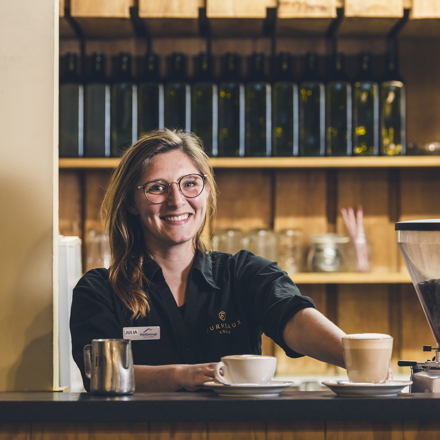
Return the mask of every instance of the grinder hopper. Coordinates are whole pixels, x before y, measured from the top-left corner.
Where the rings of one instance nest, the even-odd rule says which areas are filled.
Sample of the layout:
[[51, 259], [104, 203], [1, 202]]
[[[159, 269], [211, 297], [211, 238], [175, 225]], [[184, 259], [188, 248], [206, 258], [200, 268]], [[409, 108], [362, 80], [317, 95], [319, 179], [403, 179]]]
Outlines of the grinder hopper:
[[397, 232], [397, 238], [398, 244], [426, 317], [435, 339], [438, 347], [440, 347], [440, 219], [428, 219], [424, 220], [405, 221], [396, 223], [395, 228]]

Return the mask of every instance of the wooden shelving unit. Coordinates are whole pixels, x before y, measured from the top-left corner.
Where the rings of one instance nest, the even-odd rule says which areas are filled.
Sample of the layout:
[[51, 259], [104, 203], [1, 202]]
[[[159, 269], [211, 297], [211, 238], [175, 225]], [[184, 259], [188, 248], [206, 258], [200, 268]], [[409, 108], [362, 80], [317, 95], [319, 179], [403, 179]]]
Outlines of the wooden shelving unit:
[[296, 284], [301, 286], [306, 284], [310, 285], [325, 284], [404, 284], [411, 283], [410, 276], [406, 273], [379, 273], [369, 272], [367, 273], [301, 273], [291, 274], [290, 276], [295, 283]]
[[[371, 244], [372, 271], [368, 273], [299, 273], [290, 275], [303, 294], [312, 297], [319, 309], [348, 333], [363, 332], [389, 333], [396, 339], [392, 358], [397, 372], [397, 359], [422, 359], [422, 345], [435, 343], [397, 247], [394, 227], [395, 221], [440, 217], [440, 156], [404, 156], [400, 157], [355, 157], [211, 158], [220, 194], [215, 227], [244, 229], [269, 228], [277, 231], [288, 228], [302, 228], [306, 245], [311, 234], [332, 232], [347, 233], [340, 213], [341, 207], [363, 205], [367, 241]], [[74, 50], [88, 56], [99, 49], [110, 58], [122, 51], [129, 51], [133, 56], [142, 57], [148, 49], [164, 58], [174, 51], [181, 51], [191, 57], [210, 48], [213, 57], [219, 57], [232, 50], [245, 57], [258, 50], [269, 56], [285, 50], [300, 58], [308, 51], [315, 51], [320, 56], [328, 56], [335, 48], [347, 54], [347, 68], [351, 74], [357, 73], [357, 55], [366, 50], [378, 57], [385, 56], [391, 36], [398, 42], [400, 71], [407, 85], [407, 143], [440, 141], [440, 60], [437, 55], [440, 51], [440, 9], [438, 0], [391, 0], [387, 2], [360, 0], [237, 0], [231, 3], [220, 0], [198, 0], [154, 3], [142, 0], [69, 0], [60, 0], [60, 55]], [[112, 171], [119, 162], [118, 158], [61, 158], [59, 162], [60, 176], [60, 232], [66, 235], [78, 235], [83, 239], [85, 260], [89, 231], [101, 228], [98, 210]], [[263, 351], [278, 356], [278, 374], [334, 376], [335, 368], [308, 358], [291, 360], [274, 344], [264, 338]]]
[[[288, 168], [411, 168], [440, 167], [440, 156], [399, 156], [395, 157], [288, 157], [234, 158], [211, 158], [211, 162], [214, 168], [254, 168], [265, 169]], [[118, 164], [120, 159], [116, 158], [59, 158], [59, 169], [110, 169], [115, 168]]]

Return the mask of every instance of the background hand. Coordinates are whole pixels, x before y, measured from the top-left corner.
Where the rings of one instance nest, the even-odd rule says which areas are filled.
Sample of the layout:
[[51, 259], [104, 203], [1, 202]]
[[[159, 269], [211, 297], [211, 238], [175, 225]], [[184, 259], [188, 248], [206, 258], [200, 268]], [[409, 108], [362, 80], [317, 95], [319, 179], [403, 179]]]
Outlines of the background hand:
[[176, 372], [176, 378], [181, 387], [189, 391], [193, 391], [203, 386], [203, 384], [209, 381], [212, 381], [214, 377], [214, 368], [217, 363], [207, 363], [205, 364], [183, 365], [178, 366]]
[[393, 368], [391, 363], [390, 361], [389, 366], [387, 380], [393, 380]]

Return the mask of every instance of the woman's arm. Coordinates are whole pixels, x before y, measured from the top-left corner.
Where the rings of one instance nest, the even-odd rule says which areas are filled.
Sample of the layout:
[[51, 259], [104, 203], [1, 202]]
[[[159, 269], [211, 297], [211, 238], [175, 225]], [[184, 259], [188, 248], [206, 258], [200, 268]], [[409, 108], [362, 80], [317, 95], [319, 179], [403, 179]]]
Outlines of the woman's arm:
[[205, 363], [207, 364], [183, 365], [148, 366], [140, 365], [134, 365], [135, 383], [136, 391], [147, 392], [158, 392], [175, 391], [183, 388], [190, 391], [193, 391], [203, 386], [204, 382], [212, 381], [214, 377], [214, 368], [217, 363]]
[[318, 311], [312, 308], [305, 308], [296, 313], [288, 322], [283, 331], [283, 337], [286, 344], [293, 350], [298, 353], [312, 357], [321, 361], [333, 364], [345, 368], [342, 347], [342, 337], [346, 334]]

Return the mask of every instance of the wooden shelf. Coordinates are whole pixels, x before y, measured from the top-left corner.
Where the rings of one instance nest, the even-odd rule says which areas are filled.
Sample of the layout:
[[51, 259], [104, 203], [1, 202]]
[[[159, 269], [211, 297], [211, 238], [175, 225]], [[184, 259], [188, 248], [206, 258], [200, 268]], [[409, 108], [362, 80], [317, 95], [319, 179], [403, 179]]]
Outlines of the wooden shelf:
[[[211, 161], [214, 168], [306, 168], [409, 168], [432, 167], [440, 167], [440, 156], [402, 156], [400, 157], [293, 157], [279, 158], [275, 157], [261, 158], [212, 158]], [[59, 158], [59, 169], [111, 169], [116, 167], [121, 159], [118, 158]]]
[[406, 273], [331, 273], [330, 274], [324, 273], [300, 273], [289, 275], [296, 284], [300, 285], [305, 284], [400, 284], [405, 283], [403, 284], [411, 283], [410, 276]]

